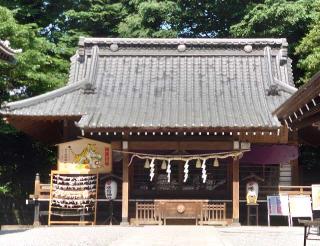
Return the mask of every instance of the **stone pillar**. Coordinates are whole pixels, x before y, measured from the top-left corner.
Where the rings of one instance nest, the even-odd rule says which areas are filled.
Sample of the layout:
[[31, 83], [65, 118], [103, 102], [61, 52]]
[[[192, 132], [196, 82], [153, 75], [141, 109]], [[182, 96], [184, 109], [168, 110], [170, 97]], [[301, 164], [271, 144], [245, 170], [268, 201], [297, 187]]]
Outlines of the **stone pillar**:
[[39, 199], [40, 191], [40, 177], [38, 172], [36, 175], [34, 189], [34, 220], [33, 225], [35, 226], [39, 226], [40, 224], [40, 204], [38, 200]]

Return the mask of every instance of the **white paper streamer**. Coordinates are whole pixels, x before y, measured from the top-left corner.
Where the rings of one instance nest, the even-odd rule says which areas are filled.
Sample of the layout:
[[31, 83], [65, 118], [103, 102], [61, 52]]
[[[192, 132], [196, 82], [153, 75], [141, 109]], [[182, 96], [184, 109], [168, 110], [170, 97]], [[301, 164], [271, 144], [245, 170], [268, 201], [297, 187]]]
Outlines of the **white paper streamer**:
[[207, 182], [206, 181], [207, 176], [206, 171], [206, 159], [204, 159], [201, 168], [202, 166], [202, 175], [203, 183]]
[[166, 170], [168, 179], [168, 183], [170, 183], [171, 169], [171, 163], [170, 165], [171, 160], [168, 161], [167, 169]]
[[189, 170], [188, 172], [189, 164], [188, 166], [189, 161], [188, 159], [185, 163], [184, 168], [184, 184], [186, 182], [188, 177], [188, 174]]
[[154, 169], [155, 166], [154, 161], [155, 161], [154, 157], [151, 161], [150, 166], [150, 181], [152, 181], [153, 180], [155, 168]]

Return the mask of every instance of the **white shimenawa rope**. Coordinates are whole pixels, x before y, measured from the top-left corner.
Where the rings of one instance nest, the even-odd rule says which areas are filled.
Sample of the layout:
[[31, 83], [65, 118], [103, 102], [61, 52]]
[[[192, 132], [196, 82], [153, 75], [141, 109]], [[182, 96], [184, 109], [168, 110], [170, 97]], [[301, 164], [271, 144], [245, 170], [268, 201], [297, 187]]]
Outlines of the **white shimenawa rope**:
[[205, 154], [185, 155], [167, 155], [149, 154], [133, 152], [113, 150], [113, 152], [118, 152], [123, 153], [132, 154], [130, 161], [128, 165], [129, 167], [135, 157], [141, 159], [152, 159], [170, 161], [168, 160], [175, 161], [184, 161], [198, 159], [202, 160], [213, 159], [217, 158], [220, 159], [224, 159], [229, 157], [236, 158], [241, 158], [244, 152], [250, 151], [251, 150], [246, 150], [234, 151], [215, 153]]

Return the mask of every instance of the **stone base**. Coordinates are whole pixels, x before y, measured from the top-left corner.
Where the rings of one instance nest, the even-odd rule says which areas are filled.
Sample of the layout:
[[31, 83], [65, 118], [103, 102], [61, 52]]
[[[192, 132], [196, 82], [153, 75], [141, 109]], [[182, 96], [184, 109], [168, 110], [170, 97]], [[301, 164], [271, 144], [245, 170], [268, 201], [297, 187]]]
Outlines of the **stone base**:
[[240, 221], [239, 223], [239, 219], [233, 219], [231, 224], [229, 225], [232, 226], [237, 227], [241, 226]]
[[128, 221], [121, 221], [120, 224], [120, 226], [129, 226], [130, 225]]

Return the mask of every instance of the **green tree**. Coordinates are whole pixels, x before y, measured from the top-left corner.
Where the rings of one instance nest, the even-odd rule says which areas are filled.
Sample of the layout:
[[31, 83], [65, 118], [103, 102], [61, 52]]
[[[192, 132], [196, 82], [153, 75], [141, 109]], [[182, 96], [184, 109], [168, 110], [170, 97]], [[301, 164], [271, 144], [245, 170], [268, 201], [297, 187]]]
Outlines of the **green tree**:
[[13, 18], [13, 13], [6, 8], [0, 6], [0, 38], [3, 40], [10, 40], [12, 48], [22, 49], [22, 53], [17, 55], [17, 62], [13, 64], [2, 62], [0, 62], [0, 89], [1, 101], [12, 99], [40, 94], [62, 85], [67, 80], [68, 72], [68, 62], [63, 51], [57, 48], [57, 46], [39, 35], [39, 30], [36, 24], [20, 24]]
[[125, 8], [128, 13], [127, 17], [119, 24], [119, 34], [124, 37], [226, 37], [230, 34], [229, 31], [231, 25], [238, 23], [246, 12], [246, 9], [253, 4], [262, 2], [262, 0], [231, 0], [227, 1], [221, 0], [179, 0], [175, 1], [165, 0], [132, 0], [123, 2]]
[[178, 20], [181, 13], [181, 9], [176, 1], [159, 0], [161, 1], [151, 0], [147, 1], [139, 0], [134, 0], [132, 1], [127, 1], [126, 8], [129, 14], [127, 16], [119, 25], [119, 32], [120, 36], [125, 37], [177, 37], [178, 33], [177, 24], [177, 18]]
[[[67, 80], [68, 72], [68, 56], [63, 49], [62, 43], [58, 46], [48, 40], [40, 35], [38, 26], [32, 23], [28, 24], [19, 24], [15, 19], [12, 12], [6, 8], [0, 6], [0, 39], [5, 40], [10, 40], [12, 48], [22, 49], [22, 52], [16, 56], [16, 63], [7, 63], [0, 60], [0, 102], [22, 98], [40, 94], [60, 86]], [[7, 196], [21, 197], [25, 197], [27, 192], [31, 191], [35, 173], [40, 171], [47, 172], [52, 164], [52, 151], [46, 146], [38, 143], [21, 133], [17, 133], [13, 128], [0, 121], [0, 145], [2, 149], [0, 156], [0, 194], [6, 193]]]
[[297, 81], [307, 70], [308, 64], [302, 64], [297, 65], [299, 59], [302, 54], [310, 54], [309, 50], [303, 51], [302, 45], [295, 53], [295, 50], [301, 39], [307, 34], [311, 27], [317, 20], [319, 11], [317, 7], [319, 4], [319, 0], [314, 1], [304, 0], [267, 0], [263, 3], [254, 5], [253, 6], [238, 24], [232, 26], [230, 30], [231, 34], [235, 37], [263, 37], [265, 38], [270, 37], [279, 38], [286, 37], [289, 43], [289, 54], [293, 61], [294, 74]]
[[64, 25], [63, 29], [71, 30], [75, 30], [79, 32], [87, 33], [87, 35], [99, 37], [113, 37], [118, 36], [118, 26], [120, 22], [125, 16], [126, 12], [122, 5], [121, 1], [104, 0], [86, 0], [82, 1], [79, 1], [79, 3], [71, 9], [67, 11], [61, 16], [60, 21], [62, 21], [59, 26]]
[[254, 4], [265, 2], [262, 0], [227, 0], [229, 1], [221, 0], [178, 0], [177, 2], [181, 10], [178, 23], [179, 34], [183, 37], [230, 37], [230, 26], [238, 23], [252, 6]]
[[304, 83], [308, 81], [316, 72], [320, 71], [320, 1], [318, 1], [318, 5], [316, 6], [317, 16], [312, 26], [310, 26], [309, 31], [305, 37], [301, 41], [295, 50], [296, 54], [300, 59], [298, 63], [298, 67], [304, 71], [305, 71], [305, 76], [300, 80]]

